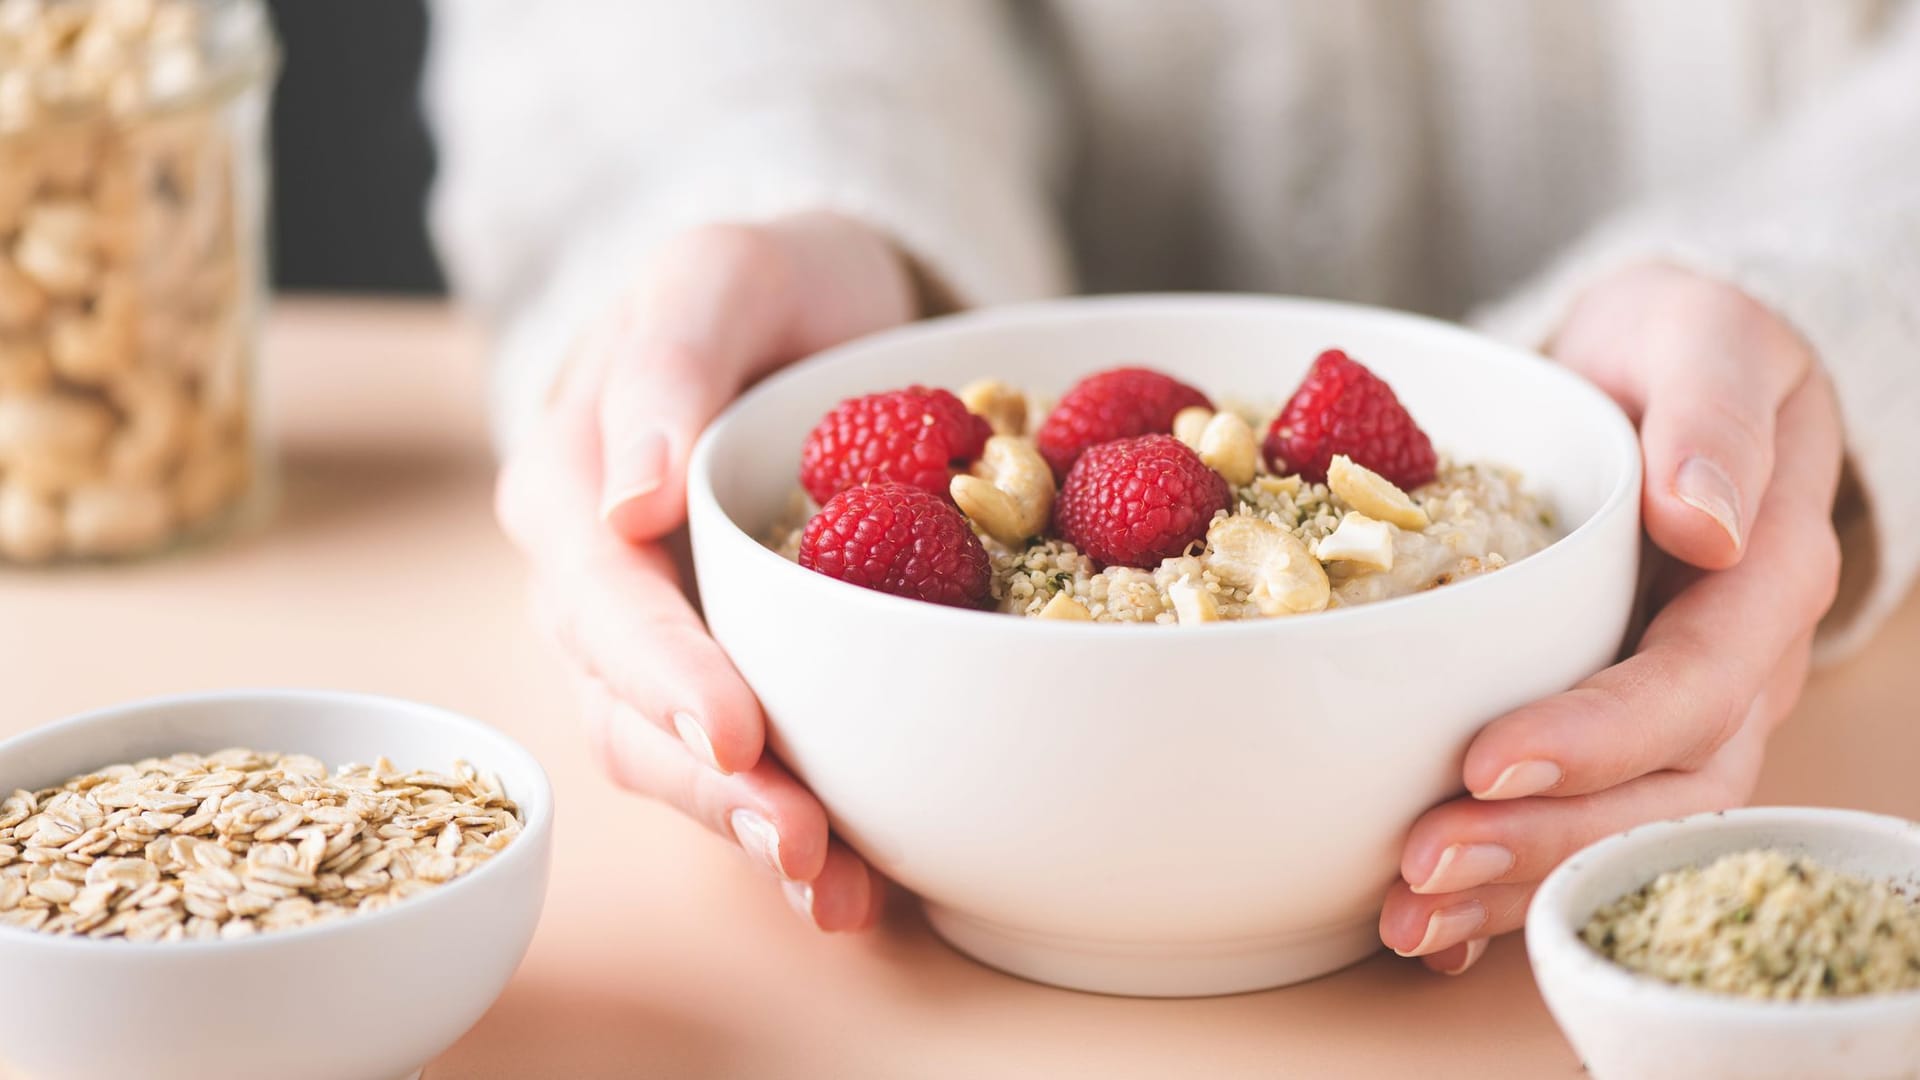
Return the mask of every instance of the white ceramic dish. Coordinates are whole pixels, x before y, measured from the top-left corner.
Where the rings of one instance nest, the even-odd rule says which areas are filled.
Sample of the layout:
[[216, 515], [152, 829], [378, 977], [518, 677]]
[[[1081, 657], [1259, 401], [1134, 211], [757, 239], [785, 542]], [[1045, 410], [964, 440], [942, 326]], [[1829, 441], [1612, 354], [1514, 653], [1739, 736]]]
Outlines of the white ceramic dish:
[[[1335, 303], [1252, 297], [1165, 296], [1076, 300], [994, 310], [926, 323], [852, 343], [765, 381], [730, 408], [703, 437], [690, 464], [689, 504], [699, 582], [710, 627], [768, 710], [776, 749], [823, 799], [838, 830], [879, 869], [924, 897], [933, 928], [964, 952], [1013, 973], [1058, 985], [1124, 994], [1181, 996], [1243, 991], [1312, 978], [1376, 950], [1378, 901], [1397, 870], [1399, 842], [1417, 814], [1459, 789], [1459, 759], [1473, 731], [1502, 711], [1568, 686], [1611, 660], [1628, 619], [1638, 556], [1639, 453], [1631, 425], [1599, 391], [1539, 358], [1432, 320]], [[859, 589], [800, 569], [758, 543], [789, 502], [805, 432], [841, 398], [918, 382], [954, 387], [988, 374], [1052, 395], [1093, 370], [1144, 362], [1221, 397], [1283, 400], [1319, 351], [1340, 345], [1385, 377], [1444, 452], [1517, 466], [1555, 503], [1570, 534], [1548, 549], [1497, 573], [1415, 597], [1293, 619], [1180, 628], [1071, 624], [944, 608]]]
[[1706, 814], [1639, 827], [1600, 842], [1571, 857], [1544, 882], [1529, 911], [1525, 938], [1536, 978], [1553, 1015], [1596, 1080], [1887, 1080], [1920, 1077], [1920, 992], [1809, 1002], [1755, 1001], [1669, 985], [1628, 971], [1603, 958], [1576, 936], [1597, 908], [1644, 885], [1663, 872], [1751, 848], [1778, 848], [1805, 856], [1832, 869], [1920, 888], [1920, 824], [1896, 818], [1843, 810], [1765, 807]]
[[172, 697], [124, 705], [66, 719], [0, 744], [0, 791], [44, 786], [108, 764], [189, 750], [205, 752], [229, 746], [312, 754], [332, 767], [385, 754], [399, 765], [447, 770], [458, 757], [497, 773], [525, 816], [525, 831], [514, 843], [466, 877], [374, 914], [232, 942], [149, 944], [64, 938], [0, 926], [0, 969], [8, 988], [0, 1060], [33, 1080], [97, 1080], [118, 1076], [154, 1080], [392, 1080], [412, 1074], [458, 1040], [500, 994], [530, 941], [545, 895], [552, 834], [552, 792], [539, 762], [511, 740], [477, 721], [433, 707], [373, 696], [290, 690], [251, 690]]

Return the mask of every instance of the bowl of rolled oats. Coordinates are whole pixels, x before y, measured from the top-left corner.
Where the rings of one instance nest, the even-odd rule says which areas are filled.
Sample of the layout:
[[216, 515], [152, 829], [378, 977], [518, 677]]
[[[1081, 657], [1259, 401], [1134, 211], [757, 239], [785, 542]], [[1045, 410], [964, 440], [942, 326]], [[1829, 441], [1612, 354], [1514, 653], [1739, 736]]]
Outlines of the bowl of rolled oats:
[[0, 743], [0, 968], [28, 992], [13, 996], [0, 1062], [31, 1077], [396, 1078], [412, 1075], [466, 1032], [501, 992], [528, 945], [545, 896], [553, 799], [539, 762], [513, 741], [477, 721], [424, 705], [364, 695], [306, 691], [234, 691], [151, 700], [84, 714]]
[[1638, 560], [1639, 452], [1630, 423], [1600, 392], [1536, 356], [1432, 320], [1345, 304], [1271, 297], [1151, 296], [1079, 299], [993, 309], [914, 325], [836, 348], [760, 383], [715, 422], [693, 453], [688, 496], [695, 565], [708, 624], [766, 708], [774, 746], [823, 800], [838, 830], [878, 868], [922, 896], [933, 928], [968, 955], [1036, 981], [1107, 992], [1170, 996], [1236, 992], [1313, 978], [1376, 950], [1378, 901], [1396, 872], [1400, 839], [1419, 812], [1460, 789], [1459, 760], [1475, 729], [1507, 709], [1567, 687], [1611, 660], [1626, 628]]
[[1572, 856], [1545, 881], [1529, 909], [1526, 939], [1536, 978], [1554, 1016], [1594, 1077], [1606, 1080], [1686, 1076], [1808, 1080], [1909, 1077], [1920, 1073], [1920, 822], [1868, 813], [1824, 808], [1760, 807], [1702, 814], [1639, 827], [1602, 841]]

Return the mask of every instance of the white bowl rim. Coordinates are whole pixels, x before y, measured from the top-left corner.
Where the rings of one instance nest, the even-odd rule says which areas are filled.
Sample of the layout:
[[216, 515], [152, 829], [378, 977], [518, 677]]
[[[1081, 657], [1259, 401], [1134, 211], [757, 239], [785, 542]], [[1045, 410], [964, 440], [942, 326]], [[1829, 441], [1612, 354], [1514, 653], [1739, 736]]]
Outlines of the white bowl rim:
[[1234, 620], [1178, 628], [1181, 634], [1311, 634], [1332, 620], [1376, 619], [1406, 603], [1458, 602], [1504, 580], [1508, 588], [1530, 581], [1544, 561], [1559, 561], [1593, 543], [1604, 522], [1639, 502], [1643, 468], [1637, 431], [1617, 404], [1592, 384], [1546, 358], [1446, 321], [1412, 313], [1338, 301], [1278, 295], [1221, 293], [1140, 293], [1085, 296], [993, 306], [922, 320], [855, 339], [805, 358], [757, 383], [722, 411], [698, 438], [688, 463], [687, 490], [690, 514], [694, 507], [727, 525], [721, 540], [744, 558], [776, 561], [797, 574], [795, 588], [818, 589], [821, 601], [877, 606], [876, 614], [932, 620], [994, 618], [1006, 624], [1006, 632], [1039, 635], [1111, 634], [1112, 625], [1068, 620], [1009, 618], [999, 612], [934, 604], [858, 587], [807, 571], [763, 545], [720, 506], [712, 486], [712, 462], [716, 445], [738, 421], [738, 412], [816, 369], [877, 348], [974, 325], [1018, 326], [1093, 314], [1104, 308], [1146, 309], [1151, 312], [1287, 309], [1309, 314], [1344, 315], [1398, 323], [1414, 332], [1470, 339], [1491, 362], [1542, 371], [1592, 403], [1598, 422], [1611, 429], [1615, 446], [1626, 464], [1612, 490], [1584, 522], [1539, 551], [1504, 568], [1496, 575], [1481, 575], [1442, 588], [1316, 613], [1309, 619], [1282, 618]]
[[1689, 1011], [1707, 1021], [1730, 1021], [1764, 1016], [1771, 1023], [1792, 1022], [1799, 1017], [1871, 1020], [1878, 1014], [1910, 1014], [1920, 1009], [1920, 989], [1845, 997], [1798, 1000], [1755, 999], [1673, 984], [1627, 969], [1595, 952], [1581, 940], [1566, 908], [1568, 894], [1579, 886], [1601, 860], [1615, 861], [1688, 833], [1730, 830], [1754, 825], [1773, 826], [1786, 833], [1796, 827], [1818, 825], [1889, 836], [1908, 836], [1920, 851], [1920, 822], [1872, 812], [1827, 807], [1757, 806], [1705, 812], [1643, 824], [1607, 837], [1575, 853], [1549, 874], [1534, 898], [1526, 922], [1525, 937], [1529, 954], [1548, 948], [1571, 962], [1567, 976], [1588, 982], [1588, 989], [1614, 1000], [1631, 1000], [1643, 1007]]
[[521, 838], [468, 873], [430, 890], [372, 913], [352, 915], [322, 923], [230, 940], [163, 942], [140, 942], [47, 934], [40, 931], [0, 925], [0, 944], [60, 950], [95, 950], [147, 956], [273, 948], [297, 941], [350, 933], [398, 913], [420, 913], [446, 901], [453, 890], [473, 888], [472, 882], [533, 857], [536, 845], [524, 841], [552, 827], [553, 805], [552, 783], [538, 759], [515, 739], [481, 721], [444, 707], [388, 695], [341, 690], [258, 687], [182, 693], [148, 697], [99, 708], [44, 724], [0, 742], [0, 756], [41, 737], [78, 728], [109, 727], [154, 709], [218, 702], [300, 699], [346, 707], [371, 706], [430, 716], [435, 721], [500, 740], [510, 753], [520, 754], [536, 782], [533, 792], [511, 794], [523, 815]]

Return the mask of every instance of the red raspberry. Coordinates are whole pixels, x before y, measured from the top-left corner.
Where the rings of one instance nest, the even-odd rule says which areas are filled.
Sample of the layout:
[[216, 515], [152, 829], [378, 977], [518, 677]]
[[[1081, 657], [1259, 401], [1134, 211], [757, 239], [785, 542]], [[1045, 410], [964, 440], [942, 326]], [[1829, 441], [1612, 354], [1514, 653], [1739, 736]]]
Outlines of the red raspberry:
[[1229, 507], [1231, 495], [1227, 483], [1183, 443], [1169, 435], [1154, 434], [1104, 443], [1087, 449], [1070, 469], [1056, 503], [1056, 524], [1062, 536], [1098, 564], [1152, 568], [1203, 537], [1214, 514]]
[[863, 587], [910, 598], [959, 607], [982, 607], [989, 595], [989, 558], [965, 518], [946, 499], [909, 484], [893, 482], [852, 487], [834, 496], [806, 523], [797, 559], [802, 567]]
[[837, 493], [859, 484], [896, 480], [944, 496], [954, 472], [969, 465], [981, 452], [992, 430], [985, 420], [969, 412], [959, 399], [946, 390], [915, 387], [845, 400], [825, 416], [809, 434], [802, 450], [801, 483], [814, 500], [823, 505]]
[[1296, 472], [1309, 482], [1324, 483], [1330, 458], [1341, 453], [1408, 491], [1426, 483], [1435, 476], [1436, 456], [1429, 439], [1414, 422], [1386, 382], [1336, 348], [1321, 353], [1296, 391], [1269, 428], [1263, 444], [1266, 460], [1275, 473]]
[[1119, 439], [1154, 433], [1171, 433], [1174, 416], [1185, 407], [1212, 405], [1202, 392], [1156, 371], [1142, 368], [1120, 368], [1092, 375], [1080, 381], [1063, 396], [1037, 433], [1037, 445], [1059, 480], [1065, 476], [1077, 457], [1088, 447]]

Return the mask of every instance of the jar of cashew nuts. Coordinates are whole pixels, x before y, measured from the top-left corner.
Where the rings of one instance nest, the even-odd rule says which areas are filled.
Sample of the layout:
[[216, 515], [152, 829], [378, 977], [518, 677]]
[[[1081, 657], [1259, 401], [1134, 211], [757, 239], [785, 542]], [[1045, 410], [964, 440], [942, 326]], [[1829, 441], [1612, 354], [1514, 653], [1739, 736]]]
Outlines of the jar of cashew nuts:
[[254, 364], [265, 285], [265, 138], [269, 88], [277, 57], [265, 11], [257, 0], [0, 0], [0, 564], [116, 558], [160, 551], [239, 519], [262, 484], [254, 391]]

